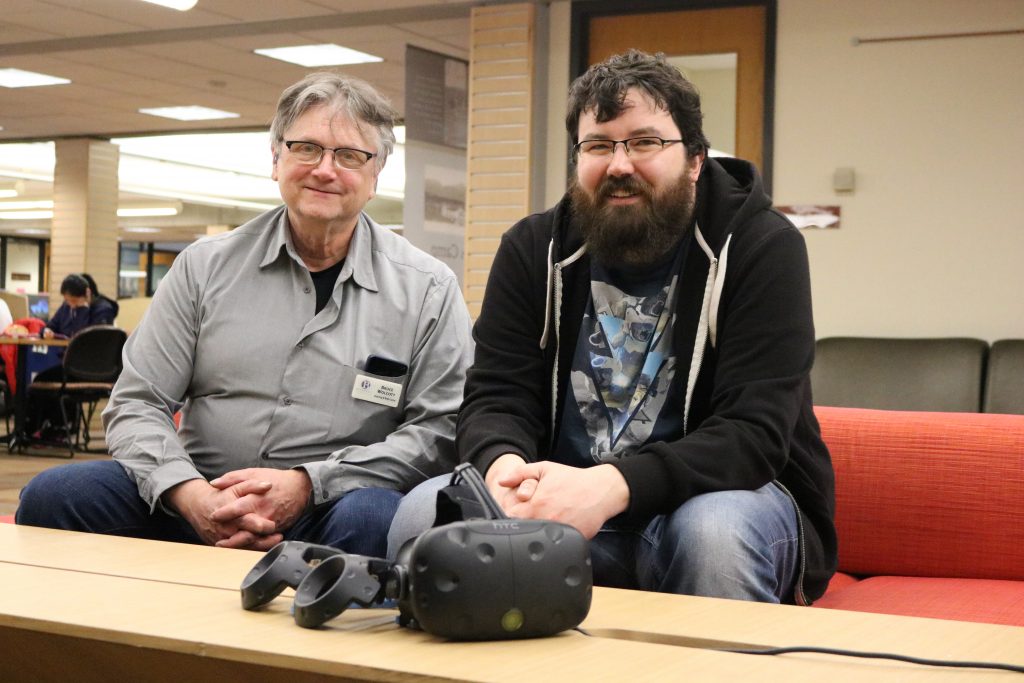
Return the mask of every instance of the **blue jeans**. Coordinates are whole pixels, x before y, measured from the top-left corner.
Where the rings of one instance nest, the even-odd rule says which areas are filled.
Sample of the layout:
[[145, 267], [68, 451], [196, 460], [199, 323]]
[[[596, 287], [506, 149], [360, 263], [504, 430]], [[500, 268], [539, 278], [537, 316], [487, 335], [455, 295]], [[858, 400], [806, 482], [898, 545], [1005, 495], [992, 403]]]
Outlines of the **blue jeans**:
[[[670, 514], [657, 516], [646, 525], [631, 527], [610, 522], [589, 542], [595, 585], [672, 593], [768, 602], [791, 602], [799, 559], [799, 527], [795, 505], [787, 494], [773, 483], [753, 491], [733, 490], [705, 494], [692, 498]], [[433, 525], [437, 492], [451, 481], [449, 474], [426, 481], [415, 488], [402, 500], [388, 536], [388, 557], [393, 559], [404, 542], [424, 532]]]
[[[152, 512], [139, 495], [137, 487], [120, 464], [113, 461], [91, 461], [60, 466], [40, 473], [22, 490], [15, 520], [18, 524], [113, 535], [198, 544], [203, 542], [186, 520], [158, 509]], [[386, 550], [387, 531], [401, 499], [400, 492], [384, 489], [366, 488], [355, 490], [328, 505], [322, 505], [302, 516], [284, 534], [285, 540], [297, 540], [332, 546], [349, 553], [383, 557]]]

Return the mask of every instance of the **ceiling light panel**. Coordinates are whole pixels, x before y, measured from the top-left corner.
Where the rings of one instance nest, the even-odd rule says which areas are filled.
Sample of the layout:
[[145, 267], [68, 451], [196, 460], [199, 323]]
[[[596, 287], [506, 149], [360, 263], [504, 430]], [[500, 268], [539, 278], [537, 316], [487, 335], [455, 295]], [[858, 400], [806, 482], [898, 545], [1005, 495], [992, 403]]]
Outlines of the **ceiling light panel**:
[[298, 46], [262, 49], [253, 50], [257, 54], [305, 67], [336, 66], [380, 62], [384, 60], [380, 57], [335, 44], [315, 44]]
[[181, 11], [186, 11], [191, 9], [196, 5], [198, 0], [142, 0], [145, 2]]
[[199, 106], [193, 105], [191, 106], [181, 106], [138, 109], [139, 113], [184, 121], [192, 121], [237, 118], [240, 114]]
[[65, 84], [72, 82], [67, 79], [40, 73], [13, 68], [0, 68], [0, 86], [10, 88], [32, 87]]

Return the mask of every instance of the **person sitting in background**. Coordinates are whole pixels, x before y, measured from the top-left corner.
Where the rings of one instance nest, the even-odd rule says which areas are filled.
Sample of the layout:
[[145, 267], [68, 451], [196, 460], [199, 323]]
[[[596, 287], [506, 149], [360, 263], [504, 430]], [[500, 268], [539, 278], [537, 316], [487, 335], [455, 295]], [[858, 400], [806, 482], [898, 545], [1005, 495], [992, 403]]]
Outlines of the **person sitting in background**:
[[9, 326], [13, 324], [13, 317], [8, 305], [3, 299], [0, 299], [0, 330], [6, 331]]
[[92, 305], [98, 308], [104, 308], [108, 305], [113, 311], [111, 319], [115, 320], [119, 312], [119, 305], [116, 300], [110, 298], [100, 292], [94, 278], [90, 274], [82, 272], [81, 275], [86, 281], [92, 294]]
[[112, 324], [116, 314], [116, 309], [106, 297], [96, 297], [87, 279], [82, 274], [70, 274], [63, 280], [60, 290], [64, 301], [42, 331], [43, 338], [51, 338], [58, 335], [70, 338], [86, 327], [102, 324]]
[[[117, 310], [116, 303], [96, 293], [96, 283], [86, 274], [70, 274], [63, 281], [60, 289], [64, 302], [40, 333], [45, 339], [58, 336], [70, 338], [89, 326], [113, 323]], [[28, 421], [38, 440], [63, 447], [68, 434], [59, 405], [54, 397], [32, 395], [29, 402]], [[42, 371], [35, 376], [34, 381], [47, 382], [62, 381], [62, 366], [56, 365]]]
[[[2, 403], [0, 403], [0, 412], [6, 411], [6, 409], [10, 404], [9, 394], [13, 383], [8, 382], [5, 378], [8, 374], [14, 375], [7, 372], [6, 359], [0, 354], [0, 398], [2, 398]], [[3, 299], [0, 299], [0, 331], [6, 335], [8, 329], [13, 323], [13, 318], [8, 305]]]

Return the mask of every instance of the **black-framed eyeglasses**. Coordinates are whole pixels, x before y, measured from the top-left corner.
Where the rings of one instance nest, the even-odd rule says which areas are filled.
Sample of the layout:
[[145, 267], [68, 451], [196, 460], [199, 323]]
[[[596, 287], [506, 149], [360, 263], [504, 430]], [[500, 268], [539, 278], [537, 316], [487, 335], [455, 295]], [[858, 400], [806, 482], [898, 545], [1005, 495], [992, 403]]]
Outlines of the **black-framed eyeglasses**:
[[353, 170], [360, 169], [377, 154], [366, 151], [348, 147], [326, 148], [316, 143], [305, 141], [294, 141], [283, 141], [291, 155], [301, 164], [318, 165], [321, 161], [326, 150], [332, 152], [334, 165], [342, 169]]
[[609, 158], [613, 156], [617, 145], [622, 144], [627, 155], [634, 159], [642, 159], [653, 155], [662, 150], [666, 145], [684, 142], [680, 139], [664, 139], [652, 136], [642, 136], [622, 140], [592, 139], [581, 141], [574, 146], [574, 154], [591, 158]]

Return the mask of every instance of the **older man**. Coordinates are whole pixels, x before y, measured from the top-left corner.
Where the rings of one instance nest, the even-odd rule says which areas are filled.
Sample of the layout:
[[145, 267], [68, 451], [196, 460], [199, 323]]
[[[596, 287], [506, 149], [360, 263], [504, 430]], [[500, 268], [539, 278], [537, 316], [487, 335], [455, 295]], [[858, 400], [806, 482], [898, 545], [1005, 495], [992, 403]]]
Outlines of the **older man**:
[[[800, 234], [772, 206], [754, 166], [739, 159], [708, 159], [699, 97], [693, 85], [661, 57], [632, 51], [593, 66], [570, 87], [567, 129], [574, 145], [575, 172], [568, 195], [550, 211], [528, 217], [509, 230], [498, 249], [474, 332], [478, 345], [457, 427], [459, 456], [484, 472], [490, 489], [509, 516], [558, 520], [576, 526], [590, 541], [596, 584], [760, 601], [808, 603], [823, 593], [836, 562], [832, 468], [812, 410], [809, 376], [814, 347], [807, 254]], [[431, 482], [406, 499], [392, 530], [393, 548], [430, 522]]]
[[[41, 473], [22, 493], [17, 523], [264, 550], [285, 538], [323, 543], [354, 553], [382, 555], [389, 523], [402, 493], [427, 478], [452, 469], [454, 422], [471, 353], [468, 316], [453, 273], [444, 265], [377, 225], [363, 212], [394, 142], [395, 110], [367, 83], [331, 73], [315, 73], [285, 90], [271, 128], [273, 172], [285, 204], [225, 234], [201, 240], [182, 251], [160, 287], [145, 318], [126, 344], [124, 371], [103, 416], [114, 461], [77, 464]], [[181, 410], [181, 427], [176, 433], [172, 416]]]

